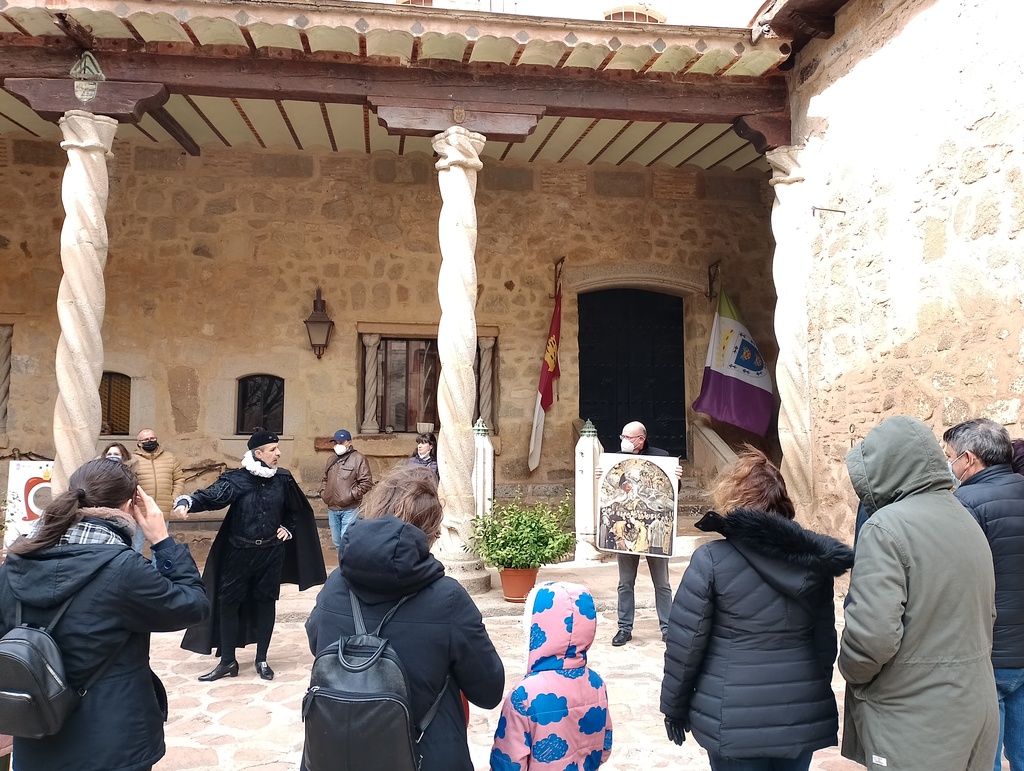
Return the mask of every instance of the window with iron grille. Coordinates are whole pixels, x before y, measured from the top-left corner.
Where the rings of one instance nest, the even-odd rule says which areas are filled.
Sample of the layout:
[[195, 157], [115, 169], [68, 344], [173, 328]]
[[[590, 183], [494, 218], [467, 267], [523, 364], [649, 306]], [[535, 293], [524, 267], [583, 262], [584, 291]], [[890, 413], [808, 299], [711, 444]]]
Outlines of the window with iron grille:
[[127, 375], [115, 372], [103, 372], [100, 385], [101, 417], [101, 434], [127, 435], [130, 430], [131, 402], [131, 378]]
[[437, 428], [438, 421], [436, 397], [440, 365], [436, 339], [405, 339], [383, 338], [378, 349], [378, 409], [379, 421], [382, 428], [390, 427], [393, 432], [417, 432], [417, 423], [432, 423]]
[[257, 429], [262, 428], [279, 434], [283, 432], [284, 396], [285, 383], [282, 378], [267, 374], [255, 374], [238, 379], [238, 392], [236, 430], [236, 434], [251, 434]]

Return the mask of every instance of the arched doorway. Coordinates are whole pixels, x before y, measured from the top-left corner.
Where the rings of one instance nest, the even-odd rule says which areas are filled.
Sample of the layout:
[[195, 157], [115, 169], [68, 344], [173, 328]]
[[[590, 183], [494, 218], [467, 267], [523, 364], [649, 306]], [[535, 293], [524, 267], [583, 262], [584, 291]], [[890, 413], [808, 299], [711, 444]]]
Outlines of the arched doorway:
[[638, 419], [647, 426], [650, 443], [680, 457], [686, 454], [686, 398], [684, 381], [683, 299], [677, 296], [631, 288], [616, 288], [578, 294], [579, 332], [580, 418], [592, 420], [606, 451], [618, 451], [620, 429], [627, 422]]

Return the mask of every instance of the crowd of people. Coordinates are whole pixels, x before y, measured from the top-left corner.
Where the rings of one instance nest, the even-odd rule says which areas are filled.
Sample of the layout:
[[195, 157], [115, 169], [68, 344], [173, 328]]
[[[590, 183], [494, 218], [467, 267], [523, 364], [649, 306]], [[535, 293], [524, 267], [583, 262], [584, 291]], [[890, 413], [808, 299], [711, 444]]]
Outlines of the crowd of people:
[[[366, 460], [340, 428], [321, 483], [340, 566], [327, 577], [312, 510], [291, 474], [280, 466], [279, 436], [260, 429], [251, 434], [241, 468], [227, 471], [205, 489], [181, 493], [180, 466], [146, 429], [133, 456], [116, 442], [71, 474], [68, 490], [52, 500], [35, 531], [13, 543], [0, 570], [0, 633], [24, 620], [43, 625], [64, 602], [67, 610], [53, 631], [72, 684], [100, 675], [57, 735], [15, 739], [14, 762], [18, 771], [73, 769], [150, 769], [163, 756], [167, 695], [149, 665], [149, 634], [184, 629], [183, 648], [220, 657], [203, 682], [238, 676], [237, 650], [255, 642], [255, 672], [273, 680], [268, 654], [281, 582], [322, 587], [305, 626], [313, 655], [362, 628], [388, 623], [388, 640], [406, 668], [414, 717], [432, 716], [416, 745], [422, 771], [472, 771], [467, 735], [467, 703], [489, 710], [502, 703], [489, 764], [495, 771], [599, 768], [612, 751], [612, 718], [605, 683], [587, 659], [598, 624], [595, 599], [585, 586], [553, 581], [536, 586], [526, 602], [526, 677], [506, 691], [504, 668], [475, 603], [432, 553], [443, 520], [434, 434], [419, 435], [415, 452], [374, 485]], [[868, 768], [999, 770], [1004, 750], [1013, 771], [1024, 765], [1024, 554], [1024, 445], [991, 419], [966, 420], [937, 438], [921, 420], [899, 416], [885, 419], [847, 453], [846, 468], [859, 504], [854, 544], [801, 527], [781, 473], [763, 452], [748, 446], [720, 473], [710, 493], [714, 505], [696, 527], [719, 536], [695, 550], [672, 600], [656, 602], [666, 648], [660, 705], [668, 741], [681, 745], [689, 736], [707, 751], [712, 771], [807, 771], [815, 751], [839, 743], [839, 713], [831, 684], [835, 666], [847, 683], [841, 753]], [[186, 546], [168, 537], [168, 509], [180, 516], [227, 507], [227, 513], [201, 575]], [[619, 628], [612, 645], [630, 640], [638, 555], [619, 555]], [[623, 453], [657, 455], [641, 423], [629, 423], [621, 436]], [[851, 570], [841, 639], [835, 626], [835, 581]], [[656, 589], [667, 583], [667, 559], [648, 559]], [[152, 545], [149, 559], [132, 547], [138, 534]]]

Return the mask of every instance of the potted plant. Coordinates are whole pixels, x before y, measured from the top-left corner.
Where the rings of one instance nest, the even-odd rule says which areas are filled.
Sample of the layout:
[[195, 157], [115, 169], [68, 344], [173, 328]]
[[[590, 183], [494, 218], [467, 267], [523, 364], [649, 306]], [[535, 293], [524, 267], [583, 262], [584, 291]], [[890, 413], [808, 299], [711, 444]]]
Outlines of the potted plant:
[[489, 512], [472, 520], [472, 540], [476, 551], [486, 562], [498, 568], [505, 600], [511, 602], [524, 602], [535, 581], [540, 566], [557, 561], [573, 551], [576, 541], [575, 532], [567, 532], [566, 528], [573, 516], [573, 506], [569, 492], [556, 506], [541, 501], [526, 505], [519, 493], [510, 501], [493, 501]]

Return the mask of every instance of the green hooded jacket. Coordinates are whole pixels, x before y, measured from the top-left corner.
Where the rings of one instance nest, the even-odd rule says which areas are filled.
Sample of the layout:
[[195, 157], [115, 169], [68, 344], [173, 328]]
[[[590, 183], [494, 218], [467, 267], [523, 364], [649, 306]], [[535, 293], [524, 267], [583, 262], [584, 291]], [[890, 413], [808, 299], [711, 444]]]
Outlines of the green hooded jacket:
[[847, 683], [842, 754], [870, 769], [992, 771], [999, 731], [997, 696], [990, 658], [994, 618], [994, 574], [990, 550], [981, 528], [951, 492], [952, 481], [940, 444], [927, 426], [916, 419], [900, 416], [884, 420], [847, 454], [846, 461], [853, 488], [870, 515], [858, 540], [837, 665]]

